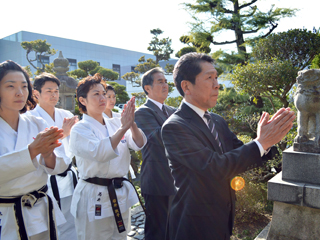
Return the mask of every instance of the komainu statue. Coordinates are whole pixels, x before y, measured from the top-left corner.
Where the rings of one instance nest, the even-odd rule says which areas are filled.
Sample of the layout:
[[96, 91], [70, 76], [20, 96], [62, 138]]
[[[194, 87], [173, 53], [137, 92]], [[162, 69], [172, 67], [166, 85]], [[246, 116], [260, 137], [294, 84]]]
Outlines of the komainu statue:
[[312, 69], [308, 70], [298, 71], [297, 82], [298, 86], [294, 97], [294, 103], [298, 111], [297, 117], [298, 129], [298, 133], [294, 141], [294, 151], [320, 153], [320, 87], [320, 69]]

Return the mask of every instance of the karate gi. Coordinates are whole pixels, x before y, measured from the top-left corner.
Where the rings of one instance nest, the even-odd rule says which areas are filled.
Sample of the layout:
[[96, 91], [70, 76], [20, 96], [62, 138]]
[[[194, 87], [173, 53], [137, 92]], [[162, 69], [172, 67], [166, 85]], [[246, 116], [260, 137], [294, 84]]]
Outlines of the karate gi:
[[[117, 112], [113, 112], [112, 110], [112, 118], [116, 118], [120, 119], [121, 118], [121, 114]], [[103, 117], [107, 118], [108, 119], [110, 118], [104, 113], [103, 112]]]
[[[28, 144], [32, 143], [39, 132], [43, 131], [47, 127], [49, 127], [43, 119], [23, 114], [19, 116], [18, 131], [13, 130], [7, 122], [0, 117], [0, 180], [0, 197], [20, 196], [39, 189], [47, 184], [48, 174], [54, 175], [65, 171], [68, 166], [63, 148], [59, 147], [54, 150], [56, 157], [56, 163], [54, 169], [47, 168], [43, 158], [39, 155], [32, 160], [28, 148]], [[22, 207], [23, 217], [26, 227], [27, 235], [35, 237], [30, 239], [49, 239], [49, 235], [44, 233], [48, 228], [47, 203], [47, 199], [44, 197], [39, 199], [32, 208]], [[13, 204], [0, 204], [0, 240], [17, 240], [18, 236], [17, 231], [13, 208]], [[48, 194], [51, 198], [54, 206], [56, 222], [57, 226], [65, 223], [65, 219], [56, 202], [53, 196], [48, 191]], [[38, 234], [42, 236], [38, 238]]]
[[[74, 190], [73, 177], [71, 172], [69, 171], [66, 177], [56, 176], [57, 183], [60, 197], [61, 209], [67, 221], [66, 223], [58, 227], [59, 237], [60, 240], [76, 240], [77, 236], [75, 227], [74, 218], [70, 212], [70, 208], [72, 197]], [[55, 122], [51, 117], [44, 109], [37, 105], [36, 108], [26, 113], [34, 116], [43, 118], [49, 126], [57, 126], [58, 128], [62, 128], [64, 118], [70, 118], [74, 115], [69, 111], [63, 109], [55, 108]], [[72, 161], [72, 154], [69, 153], [69, 143], [70, 135], [62, 140], [62, 146], [64, 149], [66, 154], [69, 158], [69, 165]], [[48, 183], [49, 191], [52, 192], [51, 184], [49, 177]], [[72, 171], [76, 174], [76, 171], [74, 167], [71, 167]]]
[[[121, 114], [116, 112], [113, 112], [112, 110], [112, 119], [116, 119], [113, 121], [117, 121], [118, 126], [120, 127], [121, 125]], [[133, 179], [137, 178], [136, 177], [133, 169], [130, 164], [129, 169], [131, 176], [131, 178]], [[109, 119], [111, 119], [104, 113], [103, 112], [103, 117]], [[125, 177], [128, 178], [127, 174], [126, 173]], [[129, 222], [131, 226], [131, 221], [129, 221]]]
[[[71, 212], [76, 219], [75, 221], [79, 240], [86, 239], [117, 239], [126, 239], [126, 232], [131, 230], [126, 227], [126, 231], [119, 233], [116, 225], [108, 193], [107, 187], [89, 183], [83, 180], [94, 177], [107, 178], [123, 177], [128, 173], [130, 161], [130, 155], [129, 148], [137, 151], [141, 149], [135, 143], [132, 138], [132, 132], [128, 130], [114, 151], [112, 148], [110, 138], [119, 128], [121, 124], [118, 118], [108, 119], [104, 117], [105, 125], [103, 125], [90, 116], [83, 114], [83, 119], [73, 126], [71, 131], [70, 146], [70, 151], [77, 157], [77, 163], [80, 179], [75, 191], [72, 199]], [[128, 220], [128, 211], [131, 206], [138, 202], [138, 198], [132, 185], [124, 180], [122, 188], [115, 189], [120, 209], [125, 224]], [[101, 211], [97, 214], [96, 209], [97, 205], [101, 206]], [[140, 130], [143, 136], [145, 146], [147, 139], [141, 130]]]

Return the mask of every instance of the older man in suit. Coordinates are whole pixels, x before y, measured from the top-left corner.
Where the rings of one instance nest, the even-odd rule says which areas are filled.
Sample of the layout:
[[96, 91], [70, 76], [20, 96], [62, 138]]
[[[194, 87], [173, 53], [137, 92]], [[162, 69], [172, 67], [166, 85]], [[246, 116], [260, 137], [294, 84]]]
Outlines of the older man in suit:
[[270, 119], [268, 113], [263, 113], [258, 125], [257, 138], [251, 142], [244, 145], [230, 130], [227, 124], [221, 116], [207, 112], [208, 109], [214, 107], [217, 101], [219, 86], [217, 79], [217, 72], [213, 65], [213, 59], [206, 54], [190, 53], [181, 57], [175, 66], [173, 75], [176, 87], [184, 98], [180, 107], [164, 124], [162, 128], [162, 137], [165, 147], [167, 156], [170, 162], [175, 184], [178, 190], [173, 200], [169, 220], [169, 240], [190, 240], [199, 239], [222, 240], [230, 239], [233, 225], [235, 209], [235, 193], [229, 183], [236, 175], [254, 167], [261, 166], [264, 161], [271, 157], [271, 151], [267, 154], [268, 149], [278, 142], [285, 136], [292, 126], [292, 122], [295, 118], [294, 113], [288, 109], [281, 109]]
[[150, 70], [143, 75], [142, 80], [142, 86], [148, 98], [146, 102], [135, 111], [135, 120], [137, 125], [145, 134], [148, 140], [146, 146], [141, 150], [143, 161], [141, 169], [141, 191], [144, 198], [148, 215], [146, 216], [145, 227], [145, 240], [164, 240], [166, 231], [168, 212], [175, 190], [171, 173], [163, 144], [161, 138], [161, 126], [165, 121], [176, 109], [165, 105], [164, 102], [168, 94], [168, 85], [162, 69], [157, 67]]

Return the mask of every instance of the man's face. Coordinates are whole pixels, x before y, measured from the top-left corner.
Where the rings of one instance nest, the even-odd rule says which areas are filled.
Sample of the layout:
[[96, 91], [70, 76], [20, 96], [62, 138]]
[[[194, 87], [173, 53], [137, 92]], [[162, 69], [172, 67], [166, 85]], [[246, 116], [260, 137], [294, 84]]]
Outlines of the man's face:
[[152, 86], [150, 85], [146, 85], [145, 88], [146, 89], [148, 93], [148, 97], [158, 102], [162, 103], [164, 102], [168, 95], [168, 90], [169, 90], [167, 81], [163, 73], [159, 73], [159, 72], [153, 74], [153, 82]]
[[193, 102], [189, 102], [201, 109], [206, 110], [215, 106], [217, 101], [219, 90], [219, 85], [217, 79], [217, 71], [211, 63], [207, 62], [200, 62], [200, 66], [202, 70], [196, 77], [195, 84], [189, 84], [190, 88], [190, 95], [186, 96]]
[[42, 86], [41, 91], [41, 93], [40, 93], [36, 90], [35, 89], [34, 93], [38, 100], [40, 105], [41, 106], [46, 107], [44, 106], [49, 106], [54, 107], [57, 103], [59, 99], [59, 89], [58, 85], [54, 82], [50, 81], [48, 81]]

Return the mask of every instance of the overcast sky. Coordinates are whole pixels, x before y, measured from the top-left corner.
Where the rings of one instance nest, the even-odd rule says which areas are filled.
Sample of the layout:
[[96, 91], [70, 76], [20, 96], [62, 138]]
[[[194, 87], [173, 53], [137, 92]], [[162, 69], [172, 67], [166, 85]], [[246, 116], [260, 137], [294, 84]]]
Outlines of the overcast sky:
[[[116, 1], [106, 0], [92, 0], [88, 1], [62, 0], [49, 1], [37, 0], [27, 0], [11, 1], [7, 0], [1, 2], [0, 27], [0, 39], [22, 30], [70, 39], [148, 53], [147, 47], [152, 37], [150, 30], [155, 28], [159, 28], [164, 31], [163, 37], [170, 37], [172, 40], [172, 47], [174, 51], [173, 57], [178, 50], [185, 46], [179, 41], [179, 37], [183, 35], [188, 34], [189, 28], [188, 22], [192, 21], [190, 14], [182, 8], [181, 2], [196, 2], [191, 0], [179, 1], [181, 0], [163, 0], [159, 1], [147, 0], [120, 0]], [[260, 9], [269, 8], [273, 2], [277, 7], [297, 8], [300, 9], [296, 17], [281, 20], [278, 27], [275, 32], [285, 31], [295, 28], [305, 28], [311, 31], [314, 26], [318, 29], [320, 27], [318, 10], [320, 5], [317, 0], [306, 0], [302, 1], [292, 0], [259, 0], [257, 4]], [[222, 46], [211, 46], [213, 52], [217, 50]], [[228, 45], [227, 49], [235, 50], [235, 45]], [[229, 37], [233, 39], [233, 33]]]

